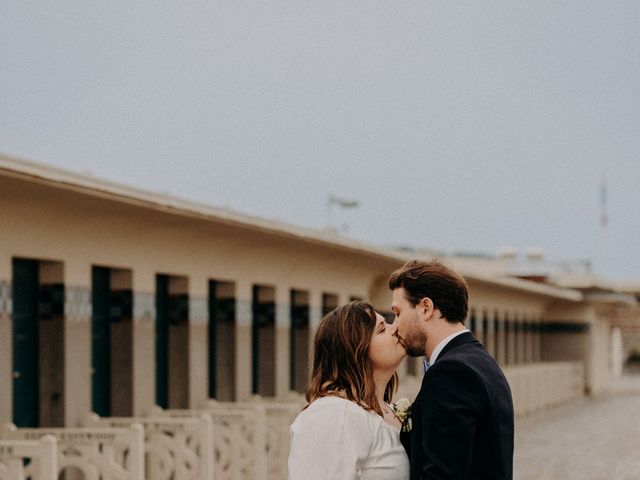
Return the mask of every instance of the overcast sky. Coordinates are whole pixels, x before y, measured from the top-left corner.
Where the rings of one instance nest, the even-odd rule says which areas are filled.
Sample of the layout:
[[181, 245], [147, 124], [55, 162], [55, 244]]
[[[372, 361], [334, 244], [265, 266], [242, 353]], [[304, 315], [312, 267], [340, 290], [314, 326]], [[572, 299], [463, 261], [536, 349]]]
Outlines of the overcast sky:
[[[334, 211], [334, 225], [349, 224], [348, 235], [371, 243], [428, 247], [447, 252], [464, 251], [495, 253], [504, 246], [543, 248], [549, 261], [592, 258], [596, 271], [615, 278], [640, 277], [640, 3], [636, 1], [437, 1], [209, 2], [2, 0], [0, 4], [0, 146], [2, 152], [115, 181], [299, 225], [322, 228], [328, 223], [327, 198], [330, 193], [362, 202], [357, 210]], [[606, 175], [609, 226], [600, 226], [600, 185]]]

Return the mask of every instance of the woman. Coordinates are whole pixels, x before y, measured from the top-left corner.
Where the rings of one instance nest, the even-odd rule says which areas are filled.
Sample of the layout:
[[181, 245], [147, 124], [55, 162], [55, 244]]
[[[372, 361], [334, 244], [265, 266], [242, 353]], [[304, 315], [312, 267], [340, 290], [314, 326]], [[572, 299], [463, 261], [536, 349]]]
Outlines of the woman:
[[329, 313], [321, 322], [316, 334], [312, 380], [306, 397], [309, 404], [298, 416], [291, 427], [291, 444], [289, 456], [289, 480], [327, 480], [331, 479], [402, 480], [409, 478], [409, 460], [399, 440], [401, 423], [389, 406], [397, 382], [396, 369], [407, 354], [394, 335], [395, 327], [387, 324], [382, 316], [376, 313], [371, 305], [361, 302], [352, 302]]

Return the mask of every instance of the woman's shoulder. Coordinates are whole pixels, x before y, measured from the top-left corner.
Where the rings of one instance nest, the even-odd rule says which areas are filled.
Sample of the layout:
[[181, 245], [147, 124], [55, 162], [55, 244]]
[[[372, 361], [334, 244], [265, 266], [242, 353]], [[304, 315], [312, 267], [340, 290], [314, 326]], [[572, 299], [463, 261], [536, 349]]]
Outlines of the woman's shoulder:
[[364, 414], [368, 412], [363, 407], [352, 401], [336, 395], [327, 395], [314, 400], [307, 409], [322, 410], [342, 410], [355, 412]]
[[330, 425], [339, 432], [345, 428], [351, 429], [356, 428], [365, 432], [375, 433], [380, 424], [377, 420], [378, 415], [368, 411], [353, 401], [336, 396], [326, 396], [315, 400], [303, 411], [299, 414], [291, 428], [300, 427], [306, 428], [311, 424], [319, 425], [323, 424]]
[[288, 465], [290, 479], [348, 479], [356, 478], [358, 470], [365, 465], [371, 466], [371, 454], [380, 443], [378, 438], [379, 426], [374, 418], [378, 415], [370, 413], [355, 403], [339, 397], [330, 396], [320, 398], [314, 401], [303, 411], [297, 417], [290, 429], [290, 445]]

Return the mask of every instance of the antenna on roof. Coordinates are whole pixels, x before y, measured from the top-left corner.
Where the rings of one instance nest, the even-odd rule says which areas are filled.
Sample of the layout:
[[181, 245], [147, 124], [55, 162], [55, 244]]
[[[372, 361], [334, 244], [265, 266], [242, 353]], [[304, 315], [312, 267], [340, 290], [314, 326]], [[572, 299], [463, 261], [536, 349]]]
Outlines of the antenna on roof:
[[608, 219], [607, 204], [608, 200], [607, 181], [606, 176], [603, 176], [601, 181], [600, 188], [600, 206], [601, 212], [600, 219], [600, 223], [605, 229], [608, 224]]
[[[349, 199], [342, 197], [337, 197], [330, 193], [327, 200], [327, 227], [331, 229], [335, 229], [334, 224], [334, 207], [339, 207], [345, 209], [357, 208], [361, 203], [357, 200], [353, 199]], [[348, 231], [348, 224], [344, 223], [341, 228], [344, 232]]]

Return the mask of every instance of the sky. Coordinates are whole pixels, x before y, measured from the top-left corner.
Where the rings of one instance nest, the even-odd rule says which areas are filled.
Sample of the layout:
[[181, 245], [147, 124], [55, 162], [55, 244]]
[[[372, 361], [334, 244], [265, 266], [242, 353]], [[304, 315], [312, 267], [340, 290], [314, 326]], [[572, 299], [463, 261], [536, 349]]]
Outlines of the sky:
[[[4, 0], [0, 4], [0, 152], [153, 191], [307, 227], [324, 228], [330, 223], [349, 237], [374, 244], [493, 254], [508, 246], [519, 250], [540, 247], [549, 262], [591, 260], [596, 272], [612, 278], [640, 278], [640, 3], [633, 1], [386, 1], [163, 2]], [[329, 195], [360, 201], [357, 209], [327, 209]], [[601, 225], [600, 188], [606, 181], [608, 226]]]

